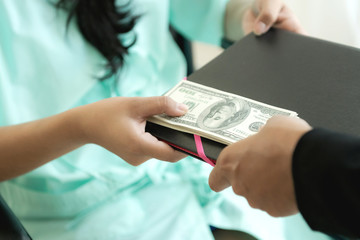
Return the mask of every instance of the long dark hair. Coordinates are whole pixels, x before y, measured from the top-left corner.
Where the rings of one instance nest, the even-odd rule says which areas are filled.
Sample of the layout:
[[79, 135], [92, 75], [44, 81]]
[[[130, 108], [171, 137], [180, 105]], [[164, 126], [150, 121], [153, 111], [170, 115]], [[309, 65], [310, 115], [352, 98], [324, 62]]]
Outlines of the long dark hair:
[[64, 9], [70, 12], [67, 21], [67, 26], [74, 17], [75, 17], [80, 31], [86, 40], [92, 45], [105, 57], [108, 62], [106, 66], [107, 70], [108, 70], [106, 75], [99, 78], [103, 80], [117, 73], [117, 71], [124, 65], [124, 57], [128, 52], [129, 48], [135, 43], [136, 38], [131, 42], [126, 45], [120, 40], [119, 35], [130, 32], [134, 27], [139, 16], [132, 16], [130, 10], [130, 1], [126, 4], [120, 7], [116, 7], [116, 0], [59, 0], [56, 5], [57, 8]]

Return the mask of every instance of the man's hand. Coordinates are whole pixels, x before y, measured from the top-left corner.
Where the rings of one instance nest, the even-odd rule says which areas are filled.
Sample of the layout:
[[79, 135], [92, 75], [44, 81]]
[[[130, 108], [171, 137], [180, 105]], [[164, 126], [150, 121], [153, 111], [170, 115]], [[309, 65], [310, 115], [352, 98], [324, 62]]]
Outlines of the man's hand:
[[243, 35], [252, 32], [258, 35], [263, 34], [268, 31], [270, 27], [274, 27], [283, 29], [301, 34], [306, 34], [306, 32], [301, 25], [299, 21], [289, 7], [284, 4], [282, 0], [230, 0], [227, 6], [225, 20], [225, 37], [230, 40], [235, 41], [239, 40]]
[[290, 117], [277, 116], [270, 119], [264, 127], [256, 134], [227, 147], [222, 151], [213, 170], [210, 175], [209, 182], [210, 187], [215, 191], [220, 191], [231, 186], [236, 194], [244, 196], [252, 207], [263, 210], [274, 216], [286, 216], [294, 214], [298, 212], [295, 196], [292, 174], [292, 156], [297, 143], [303, 134], [312, 129], [306, 122], [298, 118]]

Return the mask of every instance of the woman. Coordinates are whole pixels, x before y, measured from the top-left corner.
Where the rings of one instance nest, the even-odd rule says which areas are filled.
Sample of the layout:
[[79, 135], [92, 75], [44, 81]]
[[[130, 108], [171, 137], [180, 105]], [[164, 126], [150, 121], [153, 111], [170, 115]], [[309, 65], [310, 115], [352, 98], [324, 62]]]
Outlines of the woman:
[[[239, 22], [244, 16], [244, 4], [240, 1], [195, 1], [173, 0], [169, 1], [135, 0], [128, 5], [124, 2], [92, 0], [62, 1], [30, 1], [15, 0], [0, 2], [0, 66], [0, 101], [1, 105], [0, 126], [7, 126], [42, 119], [25, 125], [1, 128], [6, 143], [11, 143], [14, 132], [26, 147], [14, 148], [14, 144], [7, 145], [2, 165], [11, 167], [2, 172], [11, 172], [4, 179], [28, 173], [1, 183], [0, 189], [2, 194], [34, 239], [213, 239], [209, 226], [250, 231], [263, 237], [268, 233], [264, 229], [262, 234], [252, 226], [238, 220], [244, 210], [232, 194], [217, 195], [207, 187], [208, 169], [198, 160], [187, 159], [176, 164], [170, 164], [158, 161], [148, 161], [135, 168], [119, 158], [116, 154], [133, 164], [137, 165], [152, 157], [173, 161], [182, 157], [144, 132], [146, 116], [164, 111], [172, 115], [181, 115], [184, 109], [176, 112], [176, 104], [160, 98], [134, 98], [160, 95], [185, 75], [185, 61], [168, 30], [170, 24], [191, 39], [218, 44], [224, 33], [223, 24], [225, 18], [225, 36], [234, 41], [243, 35]], [[258, 18], [249, 7], [245, 15], [244, 27], [260, 34], [266, 31], [273, 25], [300, 32], [301, 28], [293, 16], [281, 1], [261, 0], [257, 2]], [[50, 122], [64, 123], [69, 115], [79, 117], [72, 121], [69, 128], [52, 128]], [[156, 150], [144, 151], [142, 142], [144, 135], [160, 147]], [[25, 149], [25, 155], [34, 157], [18, 157], [17, 167], [13, 167], [12, 159]], [[80, 129], [80, 135], [87, 136], [79, 142], [74, 135]], [[159, 108], [147, 109], [162, 100]], [[160, 148], [172, 156], [162, 156]], [[38, 129], [42, 134], [32, 138]], [[32, 171], [28, 171], [47, 162], [50, 162]], [[33, 144], [40, 139], [42, 144]], [[34, 160], [38, 163], [27, 165]]]

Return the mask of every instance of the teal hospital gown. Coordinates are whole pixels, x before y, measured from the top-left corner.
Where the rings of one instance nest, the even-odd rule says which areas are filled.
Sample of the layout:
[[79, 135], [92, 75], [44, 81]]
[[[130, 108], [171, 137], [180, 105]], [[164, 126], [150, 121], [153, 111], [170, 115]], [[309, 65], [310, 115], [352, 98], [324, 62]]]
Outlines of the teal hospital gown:
[[[0, 184], [1, 193], [34, 239], [98, 239], [175, 240], [179, 239], [196, 240], [213, 239], [209, 226], [246, 231], [262, 239], [297, 239], [296, 236], [310, 236], [302, 239], [327, 239], [322, 235], [311, 232], [299, 216], [289, 219], [275, 219], [259, 211], [251, 209], [243, 198], [236, 196], [229, 190], [219, 193], [211, 192], [207, 182], [211, 167], [195, 159], [187, 158], [175, 164], [151, 160], [138, 167], [133, 167], [113, 154], [95, 145], [86, 145], [24, 175]], [[73, 20], [66, 30], [67, 13], [62, 10], [56, 10], [52, 2], [45, 0], [1, 0], [0, 5], [0, 126], [16, 124], [46, 117], [77, 106], [114, 96], [159, 96], [185, 76], [185, 59], [168, 31], [169, 22], [190, 39], [218, 44], [223, 33], [223, 19], [226, 0], [132, 0], [133, 14], [141, 14], [141, 18], [131, 33], [121, 37], [123, 41], [130, 41], [136, 34], [137, 40], [126, 59], [126, 63], [118, 75], [103, 81], [96, 79], [105, 73], [103, 67], [105, 60], [95, 49], [84, 40]]]

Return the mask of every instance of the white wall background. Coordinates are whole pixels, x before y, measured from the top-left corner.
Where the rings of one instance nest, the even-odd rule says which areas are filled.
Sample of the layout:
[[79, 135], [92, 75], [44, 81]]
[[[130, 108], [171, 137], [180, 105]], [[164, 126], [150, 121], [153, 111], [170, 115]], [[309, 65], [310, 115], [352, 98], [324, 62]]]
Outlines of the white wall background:
[[320, 38], [356, 47], [360, 47], [360, 0], [284, 0], [292, 9], [298, 17], [303, 25], [310, 35]]

